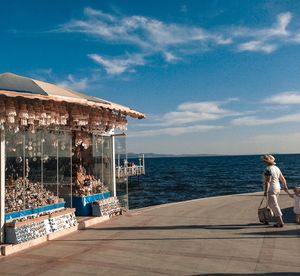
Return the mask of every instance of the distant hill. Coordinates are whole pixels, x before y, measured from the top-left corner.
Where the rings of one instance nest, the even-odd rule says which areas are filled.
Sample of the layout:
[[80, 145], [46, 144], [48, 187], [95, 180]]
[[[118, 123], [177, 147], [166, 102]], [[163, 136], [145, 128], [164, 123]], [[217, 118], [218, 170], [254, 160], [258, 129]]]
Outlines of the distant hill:
[[[149, 153], [144, 153], [145, 158], [154, 158], [171, 157], [189, 157], [206, 156], [216, 156], [213, 154], [177, 154], [179, 155], [173, 154], [167, 154]], [[142, 153], [137, 153], [129, 152], [127, 155], [128, 158], [140, 158], [142, 155]]]

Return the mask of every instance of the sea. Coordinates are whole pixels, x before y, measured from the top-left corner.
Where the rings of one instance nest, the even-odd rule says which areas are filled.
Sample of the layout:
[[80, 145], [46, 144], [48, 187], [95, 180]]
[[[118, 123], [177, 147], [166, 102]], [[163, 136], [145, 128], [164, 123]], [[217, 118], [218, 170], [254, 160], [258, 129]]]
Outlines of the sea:
[[[145, 158], [145, 175], [138, 177], [130, 177], [129, 182], [129, 208], [133, 209], [162, 204], [184, 201], [194, 199], [218, 196], [262, 191], [263, 187], [262, 178], [264, 167], [259, 155], [249, 155], [245, 156], [211, 156], [189, 157], [177, 157]], [[279, 154], [275, 156], [277, 165], [281, 170], [287, 181], [288, 187], [300, 186], [300, 154]], [[134, 160], [131, 161], [138, 163]]]

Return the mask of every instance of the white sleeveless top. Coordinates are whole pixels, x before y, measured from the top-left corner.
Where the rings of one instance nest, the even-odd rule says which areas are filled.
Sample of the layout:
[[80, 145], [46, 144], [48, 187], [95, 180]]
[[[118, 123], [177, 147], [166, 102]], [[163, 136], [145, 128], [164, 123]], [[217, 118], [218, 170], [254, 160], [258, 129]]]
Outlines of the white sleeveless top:
[[275, 165], [271, 165], [265, 168], [264, 175], [267, 176], [271, 176], [271, 181], [269, 189], [269, 191], [280, 190], [281, 188], [279, 180], [281, 173], [280, 169], [276, 166]]

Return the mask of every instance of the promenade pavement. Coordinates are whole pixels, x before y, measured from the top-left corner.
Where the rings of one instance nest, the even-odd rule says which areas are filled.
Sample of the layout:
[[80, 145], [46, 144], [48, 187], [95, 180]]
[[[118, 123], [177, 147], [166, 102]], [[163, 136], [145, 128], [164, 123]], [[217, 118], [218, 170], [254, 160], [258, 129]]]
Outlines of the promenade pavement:
[[52, 276], [67, 275], [180, 275], [251, 275], [255, 274], [264, 275], [300, 275], [300, 226], [295, 224], [292, 209], [293, 200], [283, 193], [280, 196], [279, 201], [284, 214], [286, 225], [282, 228], [276, 228], [259, 224], [257, 217], [257, 208], [262, 197], [262, 193], [254, 193], [195, 200], [172, 204], [162, 205], [130, 211], [122, 216], [114, 217], [110, 220], [94, 226], [32, 248], [10, 256], [0, 258], [0, 275], [48, 275]]

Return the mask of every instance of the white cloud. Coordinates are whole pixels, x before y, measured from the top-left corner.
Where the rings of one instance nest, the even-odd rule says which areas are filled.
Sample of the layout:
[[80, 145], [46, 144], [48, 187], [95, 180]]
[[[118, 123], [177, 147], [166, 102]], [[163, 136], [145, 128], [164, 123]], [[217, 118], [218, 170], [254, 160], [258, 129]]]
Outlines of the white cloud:
[[280, 105], [299, 105], [300, 103], [300, 92], [294, 91], [286, 91], [288, 92], [283, 92], [273, 96], [269, 98], [264, 100], [263, 102], [268, 103]]
[[179, 58], [173, 54], [169, 52], [165, 52], [164, 55], [165, 60], [169, 63], [173, 63], [181, 59]]
[[44, 81], [50, 80], [48, 79], [52, 80], [54, 76], [54, 73], [52, 68], [38, 68], [40, 69], [36, 69], [30, 72], [29, 73], [30, 76], [36, 79]]
[[144, 124], [138, 123], [131, 126], [137, 130], [128, 132], [130, 137], [137, 137], [168, 136], [178, 136], [190, 133], [203, 133], [222, 129], [225, 127], [219, 124], [213, 123], [208, 124], [207, 122], [213, 122], [229, 116], [235, 116], [241, 114], [224, 108], [222, 106], [238, 99], [229, 99], [225, 101], [205, 102], [188, 102], [178, 105], [176, 111], [168, 112], [159, 116], [148, 116]]
[[116, 59], [118, 58], [111, 59], [105, 58], [97, 54], [89, 54], [88, 57], [94, 61], [96, 63], [104, 67], [105, 70], [108, 74], [113, 75], [118, 75], [124, 73], [125, 71], [129, 71], [136, 66], [141, 66], [145, 64], [144, 56], [140, 55], [128, 55], [126, 56], [128, 57]]
[[113, 16], [106, 13], [104, 13], [100, 10], [96, 10], [92, 8], [88, 7], [87, 6], [84, 10], [84, 14], [89, 17], [94, 17], [102, 19], [108, 21], [114, 22], [116, 18]]
[[277, 49], [277, 45], [271, 44], [267, 44], [261, 41], [250, 41], [248, 42], [242, 43], [238, 45], [238, 51], [243, 52], [243, 51], [258, 52], [263, 52], [269, 54], [273, 52]]
[[69, 74], [66, 79], [61, 81], [57, 83], [58, 86], [62, 86], [62, 87], [76, 91], [83, 91], [87, 88], [88, 84], [88, 79], [86, 78], [79, 79], [75, 79], [75, 78], [73, 75]]
[[274, 118], [259, 118], [255, 116], [251, 116], [238, 118], [232, 120], [231, 122], [233, 125], [240, 126], [255, 126], [272, 125], [288, 123], [296, 123], [300, 122], [300, 113], [297, 113], [293, 114], [281, 116]]
[[[255, 135], [251, 137], [248, 137], [248, 143], [256, 144], [258, 145], [262, 145], [264, 149], [265, 152], [270, 152], [274, 151], [279, 152], [299, 152], [300, 148], [299, 144], [300, 136], [300, 132], [278, 133], [272, 133]], [[268, 150], [268, 147], [272, 148], [272, 150]]]
[[[252, 27], [234, 26], [229, 29], [225, 26], [211, 30], [205, 29], [201, 26], [166, 22], [150, 17], [140, 15], [128, 16], [117, 13], [108, 13], [88, 7], [84, 9], [84, 17], [80, 20], [74, 19], [59, 26], [56, 32], [71, 33], [81, 33], [105, 42], [134, 46], [136, 55], [145, 56], [150, 58], [158, 54], [162, 55], [167, 63], [174, 63], [184, 59], [188, 55], [196, 55], [218, 47], [227, 47], [239, 52], [257, 52], [266, 54], [270, 54], [285, 44], [291, 44], [300, 43], [300, 35], [298, 30], [288, 30], [293, 17], [291, 12], [281, 13], [277, 15], [276, 22], [269, 27], [256, 28]], [[128, 58], [109, 58], [94, 54], [88, 56], [99, 64], [104, 67], [108, 74], [117, 75], [127, 72], [136, 65], [142, 66], [146, 64], [145, 62], [132, 61]]]
[[206, 49], [208, 45], [212, 46], [221, 45], [227, 45], [232, 42], [230, 37], [226, 37], [221, 33], [208, 31], [198, 26], [185, 25], [174, 23], [166, 23], [151, 17], [139, 16], [127, 16], [105, 13], [100, 10], [96, 10], [88, 7], [84, 11], [85, 18], [81, 20], [71, 20], [64, 24], [60, 25], [56, 31], [66, 33], [81, 33], [106, 41], [113, 43], [120, 43], [137, 46], [143, 53], [152, 54], [161, 53], [167, 62], [173, 62], [178, 60], [182, 57], [178, 56], [181, 50], [196, 49]]
[[288, 33], [287, 28], [292, 18], [292, 14], [289, 12], [285, 12], [287, 13], [282, 13], [277, 16], [277, 23], [274, 28], [270, 29], [269, 32], [269, 36], [285, 36], [289, 35], [289, 31]]
[[214, 101], [208, 102], [210, 101], [204, 102], [189, 102], [183, 103], [178, 106], [178, 110], [183, 111], [187, 111], [202, 112], [200, 113], [206, 112], [218, 114], [225, 114], [232, 113], [220, 107], [223, 105], [228, 103], [229, 102], [236, 101], [236, 99], [228, 99], [230, 100], [222, 101]]
[[290, 33], [287, 29], [288, 26], [291, 21], [293, 15], [289, 12], [285, 12], [287, 13], [282, 13], [277, 16], [277, 21], [272, 27], [268, 28], [259, 28], [261, 29], [253, 28], [248, 28], [237, 26], [232, 32], [233, 36], [236, 37], [243, 37], [245, 38], [250, 37], [254, 37], [261, 40], [272, 39], [270, 38], [286, 37], [290, 35]]
[[292, 19], [292, 15], [289, 11], [285, 13], [282, 13], [277, 16], [277, 21], [272, 27], [268, 28], [255, 29], [255, 28], [238, 28], [233, 32], [234, 36], [244, 40], [250, 37], [250, 41], [238, 42], [237, 48], [239, 52], [247, 51], [256, 52], [260, 52], [269, 54], [273, 52], [278, 49], [280, 45], [291, 42], [296, 39], [293, 38], [296, 34], [286, 30]]
[[221, 107], [234, 99], [230, 99], [226, 101], [214, 102], [193, 102], [183, 103], [179, 105], [175, 111], [168, 112], [156, 118], [152, 117], [148, 118], [148, 122], [143, 124], [139, 124], [140, 127], [149, 127], [147, 128], [156, 127], [180, 127], [188, 124], [192, 127], [200, 122], [215, 121], [228, 117], [237, 116], [242, 114], [236, 112]]
[[229, 44], [231, 39], [225, 38], [220, 34], [209, 32], [200, 27], [190, 26], [171, 23], [165, 23], [159, 20], [153, 18], [142, 16], [119, 16], [107, 14], [99, 10], [95, 10], [91, 8], [86, 8], [85, 10], [86, 20], [72, 20], [60, 26], [58, 31], [63, 32], [73, 32], [82, 33], [115, 42], [133, 44], [149, 51], [160, 51], [168, 49], [170, 47], [174, 47], [179, 45], [183, 46], [187, 46], [200, 47], [202, 46], [198, 42], [209, 42], [215, 44]]
[[194, 126], [176, 127], [164, 128], [158, 129], [146, 130], [136, 131], [132, 131], [129, 133], [129, 137], [148, 137], [165, 135], [174, 136], [182, 135], [184, 134], [191, 133], [206, 132], [214, 130], [218, 130], [223, 128], [222, 126], [210, 125], [192, 125]]

